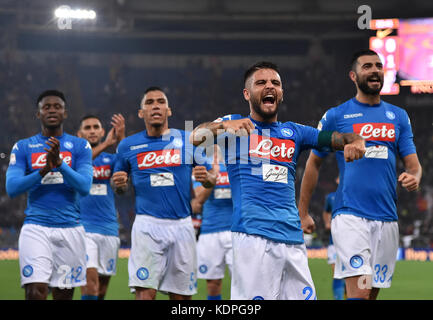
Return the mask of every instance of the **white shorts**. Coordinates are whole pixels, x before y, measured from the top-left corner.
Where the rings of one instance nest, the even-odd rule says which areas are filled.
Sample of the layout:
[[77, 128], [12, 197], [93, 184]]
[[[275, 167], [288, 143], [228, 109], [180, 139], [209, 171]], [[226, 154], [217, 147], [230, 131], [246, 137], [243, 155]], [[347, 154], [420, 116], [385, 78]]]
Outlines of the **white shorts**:
[[86, 242], [87, 264], [87, 268], [96, 268], [99, 275], [112, 276], [116, 274], [116, 269], [119, 246], [120, 246], [120, 241], [119, 237], [86, 232]]
[[65, 288], [69, 289], [75, 287], [86, 285], [86, 262], [85, 239], [85, 232], [83, 226], [67, 228], [55, 228], [42, 226], [34, 224], [24, 224], [21, 230], [19, 238], [19, 262], [21, 274], [21, 286], [30, 283], [46, 283], [51, 287]]
[[223, 231], [219, 232], [200, 234], [197, 244], [198, 277], [200, 279], [223, 279], [225, 275], [225, 270], [227, 265], [231, 276], [233, 256], [232, 247], [232, 242], [231, 231]]
[[391, 286], [392, 277], [394, 272], [399, 242], [399, 233], [397, 221], [387, 222], [371, 220], [348, 214], [341, 214], [333, 218], [331, 224], [331, 229], [333, 240], [337, 253], [337, 257], [335, 269], [334, 278], [343, 278], [362, 275], [372, 275], [372, 287], [381, 288], [387, 288]]
[[332, 243], [331, 245], [328, 245], [327, 250], [327, 263], [330, 264], [335, 264], [336, 262], [336, 252], [335, 247]]
[[183, 295], [194, 295], [197, 291], [197, 278], [196, 271], [197, 267], [196, 246], [196, 238], [194, 229], [192, 223], [191, 217], [176, 220], [174, 219], [161, 219], [146, 215], [137, 215], [132, 228], [131, 241], [131, 249], [128, 263], [129, 279], [129, 287], [135, 287], [152, 288], [159, 291], [173, 293]]
[[233, 249], [233, 272], [231, 285], [231, 300], [311, 300], [316, 299], [316, 292], [308, 265], [307, 253], [305, 244], [300, 244], [292, 245], [283, 243], [279, 243], [257, 236], [234, 232], [232, 233]]

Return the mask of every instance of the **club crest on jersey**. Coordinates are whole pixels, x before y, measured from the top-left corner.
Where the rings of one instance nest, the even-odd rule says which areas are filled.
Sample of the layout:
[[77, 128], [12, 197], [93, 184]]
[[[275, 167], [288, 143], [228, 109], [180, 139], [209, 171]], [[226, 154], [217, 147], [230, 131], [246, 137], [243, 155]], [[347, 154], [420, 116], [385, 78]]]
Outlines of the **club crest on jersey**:
[[68, 141], [67, 140], [64, 144], [64, 147], [67, 149], [72, 149], [73, 147], [74, 146], [72, 142]]
[[395, 136], [395, 129], [394, 124], [388, 123], [360, 123], [356, 124], [353, 124], [353, 131], [358, 134], [366, 140], [381, 141], [395, 141], [396, 137]]
[[93, 177], [94, 179], [103, 180], [109, 179], [111, 176], [111, 169], [110, 165], [104, 165], [100, 166], [94, 166], [93, 169]]
[[271, 137], [265, 137], [260, 135], [252, 134], [250, 137], [249, 155], [252, 157], [256, 157], [260, 158], [269, 159], [281, 162], [292, 162], [292, 159], [295, 152], [295, 142], [291, 140], [280, 139]]
[[285, 128], [281, 129], [281, 131], [282, 135], [288, 138], [292, 137], [294, 133], [292, 129], [288, 128]]
[[386, 111], [386, 112], [385, 114], [388, 119], [392, 120], [396, 119], [394, 118], [396, 117], [394, 112], [390, 111]]
[[137, 164], [139, 169], [142, 170], [150, 168], [167, 167], [176, 166], [180, 166], [181, 162], [181, 157], [180, 150], [176, 149], [165, 149], [161, 150], [156, 150], [137, 154]]
[[[38, 169], [43, 168], [46, 164], [46, 160], [47, 154], [45, 153], [32, 153], [31, 158], [31, 165], [33, 169]], [[71, 152], [67, 151], [60, 151], [59, 157], [68, 165], [71, 166], [72, 160], [72, 156]]]

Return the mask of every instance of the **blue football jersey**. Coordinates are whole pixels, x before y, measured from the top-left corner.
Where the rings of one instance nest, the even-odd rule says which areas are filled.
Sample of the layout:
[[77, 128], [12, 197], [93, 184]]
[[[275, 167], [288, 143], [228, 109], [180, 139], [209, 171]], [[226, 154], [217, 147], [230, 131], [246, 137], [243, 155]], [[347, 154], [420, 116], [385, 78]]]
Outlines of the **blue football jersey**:
[[[249, 117], [255, 127], [254, 132], [248, 136], [237, 137], [233, 135], [225, 134], [218, 136], [217, 142], [222, 150], [227, 168], [230, 181], [234, 209], [233, 214], [232, 231], [256, 235], [278, 242], [293, 244], [299, 244], [304, 242], [298, 210], [296, 205], [295, 188], [296, 165], [299, 155], [303, 150], [318, 146], [318, 137], [319, 131], [315, 128], [291, 122], [280, 123], [282, 122], [265, 123], [256, 121]], [[214, 121], [234, 120], [244, 118], [240, 115], [229, 115]]]
[[80, 198], [81, 221], [86, 231], [87, 232], [103, 234], [103, 235], [118, 236], [118, 224], [114, 193], [110, 185], [110, 180], [114, 167], [116, 155], [102, 152], [93, 160], [93, 180], [89, 195]]
[[158, 218], [175, 219], [185, 218], [191, 214], [191, 208], [192, 168], [194, 164], [194, 154], [196, 149], [189, 141], [189, 133], [184, 131], [171, 128], [169, 133], [160, 137], [148, 136], [146, 130], [135, 134], [124, 139], [119, 143], [117, 150], [117, 159], [114, 171], [124, 171], [128, 173], [134, 186], [135, 198], [135, 214], [147, 214]]
[[[233, 207], [230, 184], [228, 174], [226, 167], [223, 163], [219, 163], [220, 169], [216, 183], [209, 197], [203, 205], [202, 216], [202, 222], [200, 232], [202, 234], [225, 231], [231, 230]], [[194, 181], [194, 188], [201, 186], [201, 182]], [[206, 166], [209, 171], [212, 167], [211, 164], [207, 163]]]
[[[396, 189], [397, 184], [396, 167], [397, 156], [404, 157], [410, 154], [416, 153], [410, 121], [406, 111], [398, 107], [383, 101], [375, 105], [363, 104], [353, 98], [344, 103], [327, 111], [319, 123], [319, 129], [329, 131], [354, 132], [362, 136], [366, 141], [366, 153], [362, 159], [353, 162], [345, 163], [343, 151], [336, 151], [336, 157], [340, 173], [340, 181], [337, 191], [333, 212], [333, 216], [340, 214], [351, 214], [372, 220], [387, 221], [394, 221], [398, 220], [396, 205], [397, 198]], [[314, 153], [320, 157], [324, 157], [328, 154], [314, 150]]]
[[[28, 191], [27, 207], [25, 210], [26, 217], [24, 223], [28, 223], [37, 224], [50, 227], [72, 227], [80, 225], [79, 196], [77, 189], [73, 184], [77, 180], [70, 179], [67, 172], [61, 172], [60, 168], [55, 168], [41, 179], [40, 174], [37, 182], [33, 184]], [[43, 149], [50, 147], [45, 143], [49, 138], [39, 134], [29, 138], [18, 141], [14, 146], [11, 152], [11, 158], [7, 174], [16, 174], [25, 176], [30, 175], [38, 176], [37, 172], [45, 166], [47, 152]], [[60, 156], [63, 161], [62, 165], [68, 166], [76, 172], [80, 172], [84, 180], [79, 180], [90, 186], [92, 177], [92, 151], [89, 143], [84, 139], [64, 133], [62, 136], [56, 137], [60, 142]], [[10, 176], [9, 179], [13, 180]]]

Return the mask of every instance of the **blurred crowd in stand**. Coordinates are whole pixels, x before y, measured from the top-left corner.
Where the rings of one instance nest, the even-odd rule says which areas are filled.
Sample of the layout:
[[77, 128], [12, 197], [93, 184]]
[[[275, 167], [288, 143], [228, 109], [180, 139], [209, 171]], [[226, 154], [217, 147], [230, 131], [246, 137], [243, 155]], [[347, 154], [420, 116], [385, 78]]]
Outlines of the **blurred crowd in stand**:
[[[221, 62], [224, 57], [215, 57], [205, 64], [198, 57], [192, 57], [188, 63], [181, 66], [142, 68], [128, 66], [121, 58], [107, 66], [82, 64], [74, 54], [65, 55], [47, 54], [45, 61], [35, 61], [30, 54], [21, 54], [19, 60], [5, 53], [0, 58], [0, 105], [2, 110], [0, 144], [0, 248], [17, 247], [17, 240], [24, 217], [26, 195], [11, 199], [6, 195], [4, 183], [10, 151], [15, 141], [39, 133], [39, 123], [35, 116], [36, 110], [35, 100], [42, 90], [55, 88], [65, 92], [69, 116], [65, 123], [65, 132], [75, 134], [80, 118], [87, 113], [96, 114], [102, 118], [107, 127], [112, 114], [120, 112], [125, 116], [127, 135], [143, 130], [143, 121], [136, 116], [144, 89], [152, 85], [160, 86], [166, 91], [174, 116], [168, 121], [171, 127], [186, 129], [185, 121], [193, 121], [194, 126], [204, 121], [213, 120], [220, 116], [233, 113], [248, 114], [248, 106], [242, 94], [245, 63], [226, 68]], [[324, 63], [316, 59], [303, 68], [281, 68], [284, 90], [284, 101], [279, 110], [279, 120], [297, 122], [315, 127], [326, 110], [351, 98], [356, 91], [347, 76], [346, 63], [338, 64], [340, 57], [335, 57], [334, 63]], [[433, 98], [430, 111], [423, 108], [406, 106], [404, 92], [398, 97], [383, 97], [388, 101], [405, 108], [411, 118], [418, 154], [424, 171], [420, 191], [410, 194], [398, 186], [398, 211], [400, 219], [401, 246], [424, 247], [433, 247], [433, 171], [429, 166], [433, 161], [433, 135], [432, 124]], [[321, 171], [319, 183], [312, 202], [311, 212], [318, 226], [311, 244], [315, 246], [326, 245], [327, 237], [321, 217], [326, 194], [336, 189], [335, 178], [338, 172], [334, 158], [329, 156]], [[130, 246], [130, 230], [134, 217], [133, 198], [130, 194], [117, 198], [122, 246]], [[308, 152], [304, 152], [298, 162], [297, 179], [298, 192]], [[344, 55], [345, 62], [350, 55], [347, 51]], [[397, 170], [403, 170], [400, 162]], [[115, 152], [114, 148], [108, 151]]]

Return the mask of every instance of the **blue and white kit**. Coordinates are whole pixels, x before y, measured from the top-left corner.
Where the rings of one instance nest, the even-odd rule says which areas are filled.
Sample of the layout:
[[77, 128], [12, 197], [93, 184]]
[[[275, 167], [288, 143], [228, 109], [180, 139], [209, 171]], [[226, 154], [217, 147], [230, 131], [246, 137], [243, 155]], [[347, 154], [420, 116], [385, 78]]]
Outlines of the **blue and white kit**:
[[112, 175], [116, 159], [116, 155], [102, 152], [93, 160], [93, 181], [89, 195], [80, 198], [81, 221], [86, 231], [87, 265], [88, 268], [96, 268], [99, 274], [110, 276], [116, 274], [116, 270], [118, 251], [120, 244], [119, 233], [118, 231], [119, 227], [115, 205], [115, 198], [114, 193], [110, 185], [110, 179]]
[[[21, 277], [21, 284], [37, 282], [47, 283], [55, 287], [72, 287], [86, 285], [85, 270], [86, 272], [84, 230], [80, 221], [80, 215], [78, 199], [80, 194], [85, 195], [89, 193], [92, 180], [92, 167], [91, 162], [92, 154], [90, 144], [85, 140], [65, 133], [57, 138], [60, 142], [60, 156], [63, 161], [60, 167], [54, 169], [42, 178], [38, 171], [46, 165], [46, 152], [43, 147], [50, 148], [46, 143], [48, 138], [40, 134], [18, 141], [12, 148], [9, 165], [6, 176], [6, 187], [8, 194], [12, 197], [28, 192], [27, 207], [25, 211], [26, 216], [21, 230], [19, 242]], [[65, 246], [74, 250], [67, 250]]]
[[[226, 134], [218, 136], [217, 141], [225, 158], [231, 186], [234, 210], [232, 228], [234, 257], [231, 299], [315, 299], [316, 295], [313, 282], [310, 274], [299, 214], [296, 204], [295, 190], [296, 165], [299, 154], [304, 150], [318, 146], [319, 131], [315, 128], [291, 122], [279, 122], [265, 123], [256, 121], [249, 117], [256, 129], [248, 136], [237, 137]], [[214, 121], [235, 120], [245, 118], [240, 115], [229, 115]]]
[[[397, 157], [403, 158], [411, 154], [416, 153], [410, 121], [405, 110], [383, 101], [378, 104], [372, 105], [364, 104], [353, 98], [327, 111], [319, 123], [319, 129], [328, 131], [351, 132], [357, 133], [366, 140], [366, 152], [363, 158], [347, 164], [341, 151], [336, 152], [340, 181], [336, 194], [332, 217], [331, 230], [337, 254], [335, 277], [345, 278], [351, 276], [376, 274], [373, 278], [373, 287], [390, 287], [398, 249], [397, 200], [396, 188], [397, 184], [396, 165]], [[323, 158], [328, 154], [314, 150], [315, 155]], [[346, 236], [350, 233], [351, 237]]]
[[[191, 179], [195, 148], [189, 141], [189, 133], [182, 130], [170, 129], [169, 133], [160, 137], [148, 136], [145, 130], [124, 139], [118, 144], [117, 159], [114, 172], [123, 171], [128, 173], [134, 187], [136, 219], [133, 224], [131, 253], [128, 266], [130, 287], [139, 287], [152, 288], [165, 292], [170, 292], [185, 295], [191, 295], [196, 293], [196, 240], [191, 218], [191, 195], [192, 183]], [[162, 249], [166, 254], [161, 254]]]

